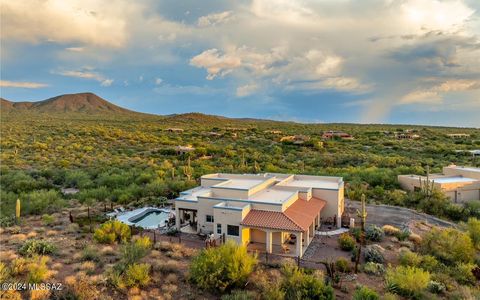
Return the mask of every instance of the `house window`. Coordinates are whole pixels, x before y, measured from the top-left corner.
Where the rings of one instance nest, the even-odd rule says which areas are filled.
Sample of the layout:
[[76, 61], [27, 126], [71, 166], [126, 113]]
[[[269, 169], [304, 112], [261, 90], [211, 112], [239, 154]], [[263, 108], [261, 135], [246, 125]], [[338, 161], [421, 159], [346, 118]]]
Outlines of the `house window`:
[[239, 226], [229, 225], [227, 225], [227, 235], [234, 236], [239, 236]]
[[221, 224], [217, 224], [217, 234], [221, 234], [222, 232], [222, 228]]
[[206, 215], [206, 222], [213, 223], [214, 221], [214, 217], [211, 215]]

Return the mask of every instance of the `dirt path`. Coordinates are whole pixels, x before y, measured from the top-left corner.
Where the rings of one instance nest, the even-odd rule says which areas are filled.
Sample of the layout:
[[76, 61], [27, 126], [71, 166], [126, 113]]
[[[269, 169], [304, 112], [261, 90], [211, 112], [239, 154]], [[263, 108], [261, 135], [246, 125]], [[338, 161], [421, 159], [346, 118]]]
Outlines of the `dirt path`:
[[[368, 204], [367, 206], [368, 222], [381, 226], [388, 224], [403, 228], [413, 221], [422, 221], [432, 225], [446, 227], [456, 227], [454, 223], [429, 215], [407, 208], [387, 205], [378, 205]], [[350, 200], [346, 200], [346, 208], [349, 211], [351, 216], [356, 216], [356, 210], [360, 208], [360, 202]]]

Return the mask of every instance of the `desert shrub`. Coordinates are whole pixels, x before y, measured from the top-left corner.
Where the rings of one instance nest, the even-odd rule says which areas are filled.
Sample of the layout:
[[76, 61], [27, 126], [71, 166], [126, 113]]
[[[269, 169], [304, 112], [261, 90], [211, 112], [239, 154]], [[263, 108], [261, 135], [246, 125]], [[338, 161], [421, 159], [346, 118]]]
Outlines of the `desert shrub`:
[[133, 264], [127, 267], [123, 279], [127, 287], [132, 287], [145, 286], [149, 283], [151, 279], [149, 274], [151, 266], [148, 264], [143, 263], [141, 264]]
[[54, 216], [48, 214], [44, 214], [43, 216], [42, 214], [42, 221], [44, 225], [50, 225], [54, 223], [55, 223], [56, 220]]
[[378, 248], [379, 247], [368, 246], [370, 247], [366, 247], [363, 253], [364, 253], [365, 261], [367, 262], [371, 262], [383, 264], [385, 259], [382, 253]]
[[6, 282], [6, 281], [10, 276], [10, 272], [7, 266], [2, 262], [0, 262], [0, 282]]
[[261, 299], [264, 300], [284, 300], [285, 298], [285, 293], [281, 288], [279, 284], [270, 284], [263, 288], [262, 292], [262, 296]]
[[17, 276], [26, 272], [28, 263], [27, 259], [26, 259], [22, 257], [18, 257], [11, 262], [10, 267], [10, 272], [13, 276]]
[[306, 274], [303, 270], [292, 264], [286, 264], [282, 269], [282, 273], [284, 274], [284, 278], [281, 283], [281, 288], [285, 293], [285, 299], [320, 299], [331, 300], [335, 299], [334, 291], [332, 287], [325, 284], [323, 278], [318, 277], [313, 274]]
[[401, 230], [394, 235], [398, 238], [399, 241], [404, 241], [409, 238], [410, 234], [411, 236], [411, 231], [410, 233], [409, 229], [405, 228], [406, 229]]
[[142, 238], [136, 240], [122, 246], [121, 251], [121, 262], [125, 267], [129, 265], [133, 264], [137, 262], [142, 258], [147, 255], [151, 247], [151, 243], [147, 237], [148, 241]]
[[401, 265], [406, 266], [412, 266], [416, 267], [420, 265], [422, 261], [422, 257], [416, 253], [413, 252], [407, 249], [403, 249], [400, 253], [399, 256], [399, 260]]
[[472, 271], [475, 267], [475, 265], [474, 264], [466, 263], [457, 263], [455, 267], [451, 268], [451, 270], [450, 274], [458, 283], [463, 284], [467, 284], [471, 285], [475, 284], [476, 280], [476, 279]]
[[362, 287], [357, 287], [353, 295], [352, 300], [376, 300], [380, 299], [378, 293], [371, 289], [365, 286], [360, 286]]
[[25, 242], [19, 249], [19, 253], [24, 256], [43, 255], [50, 254], [54, 253], [56, 250], [56, 246], [51, 243], [47, 241], [43, 240], [30, 239]]
[[412, 233], [408, 236], [408, 240], [412, 242], [416, 245], [417, 245], [421, 244], [422, 240], [422, 237], [420, 235], [413, 233]]
[[134, 242], [137, 246], [146, 250], [148, 250], [152, 248], [152, 243], [151, 239], [147, 236], [142, 236], [144, 237], [136, 237], [134, 238]]
[[128, 241], [131, 235], [131, 231], [128, 225], [122, 223], [116, 220], [111, 220], [113, 221], [108, 221], [103, 224], [97, 229], [95, 230], [94, 234], [94, 238], [98, 243], [112, 244], [115, 242], [119, 242], [123, 243]]
[[364, 265], [363, 269], [365, 273], [372, 275], [379, 276], [384, 274], [386, 270], [384, 265], [379, 263], [369, 262], [368, 262]]
[[80, 275], [76, 276], [70, 276], [64, 279], [67, 286], [67, 290], [65, 292], [67, 295], [64, 294], [60, 299], [72, 299], [85, 300], [98, 299], [100, 295], [100, 292], [92, 282], [91, 279], [84, 275]]
[[354, 236], [357, 241], [360, 241], [361, 236], [362, 232], [361, 233], [361, 228], [357, 227], [355, 227], [350, 229], [350, 233], [353, 237]]
[[335, 266], [337, 270], [343, 273], [346, 273], [350, 271], [350, 262], [346, 259], [342, 257], [339, 257], [335, 263]]
[[468, 233], [475, 247], [478, 249], [480, 248], [480, 221], [476, 218], [469, 218], [467, 224], [466, 223]]
[[382, 228], [385, 234], [387, 235], [394, 236], [401, 231], [400, 230], [400, 229], [394, 226], [390, 225], [384, 225]]
[[230, 241], [225, 244], [215, 248], [210, 248], [202, 250], [196, 257], [194, 257], [190, 266], [190, 280], [202, 289], [208, 289], [214, 291], [221, 291], [230, 290], [236, 287], [242, 287], [245, 283], [248, 277], [257, 263], [256, 257], [248, 254], [246, 247], [238, 245], [234, 241]]
[[434, 272], [432, 271], [436, 270], [439, 265], [439, 263], [437, 259], [433, 256], [429, 255], [424, 255], [422, 256], [421, 257], [421, 262], [419, 266], [423, 269], [428, 271], [430, 272]]
[[0, 218], [0, 227], [5, 228], [5, 227], [9, 227], [15, 225], [16, 219], [14, 215], [8, 215]]
[[45, 282], [51, 275], [51, 271], [48, 270], [47, 264], [49, 260], [50, 259], [46, 256], [37, 256], [32, 258], [29, 262], [27, 266], [27, 281], [30, 283], [38, 283]]
[[435, 281], [433, 281], [433, 280], [429, 282], [427, 287], [429, 292], [433, 293], [434, 294], [441, 294], [445, 292], [446, 291], [446, 287], [443, 283]]
[[389, 268], [387, 269], [385, 281], [386, 281], [386, 289], [390, 292], [396, 293], [406, 297], [419, 297], [426, 289], [430, 280], [430, 273], [421, 269], [413, 267], [407, 266], [399, 266], [395, 268]]
[[97, 249], [94, 248], [90, 246], [86, 246], [82, 251], [82, 255], [81, 259], [84, 261], [90, 261], [99, 262], [100, 260], [100, 255]]
[[256, 299], [254, 294], [250, 291], [238, 290], [234, 290], [229, 294], [223, 295], [221, 298], [221, 300], [252, 300]]
[[386, 292], [388, 293], [386, 293], [382, 296], [382, 300], [398, 300], [398, 296], [392, 293]]
[[350, 251], [354, 249], [356, 243], [355, 238], [351, 235], [347, 233], [344, 233], [340, 235], [338, 239], [338, 243], [340, 248], [345, 251]]
[[446, 264], [454, 265], [458, 262], [468, 263], [473, 262], [475, 255], [475, 250], [471, 239], [467, 234], [452, 228], [442, 229], [434, 228], [425, 235], [421, 245], [421, 249], [423, 253], [432, 255]]
[[366, 239], [372, 241], [376, 242], [380, 242], [383, 239], [384, 235], [383, 229], [375, 225], [370, 225], [366, 227], [365, 231], [365, 235]]

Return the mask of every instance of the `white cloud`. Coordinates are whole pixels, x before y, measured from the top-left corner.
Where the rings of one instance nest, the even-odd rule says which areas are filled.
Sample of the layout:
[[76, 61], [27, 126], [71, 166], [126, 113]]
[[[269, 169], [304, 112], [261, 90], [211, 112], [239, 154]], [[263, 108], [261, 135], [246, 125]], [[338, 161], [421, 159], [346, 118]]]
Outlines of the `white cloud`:
[[13, 88], [31, 88], [29, 89], [41, 88], [49, 86], [48, 84], [32, 82], [20, 82], [16, 81], [0, 80], [0, 87]]
[[245, 97], [250, 95], [257, 91], [259, 88], [260, 87], [256, 84], [248, 84], [236, 88], [236, 96], [239, 97]]
[[217, 13], [213, 13], [199, 18], [197, 23], [199, 27], [205, 27], [214, 26], [218, 24], [225, 23], [232, 19], [233, 12], [231, 11], [225, 11], [223, 12]]
[[164, 81], [160, 78], [156, 78], [155, 81], [155, 85], [159, 85]]
[[399, 104], [427, 104], [432, 103], [441, 104], [443, 101], [443, 96], [445, 93], [467, 91], [480, 89], [480, 80], [458, 79], [450, 79], [436, 84], [429, 88], [417, 90], [411, 92], [402, 97]]
[[113, 79], [107, 78], [103, 75], [97, 72], [95, 72], [93, 68], [89, 67], [85, 67], [79, 70], [68, 70], [52, 71], [53, 74], [61, 75], [63, 76], [81, 78], [86, 79], [90, 79], [98, 81], [101, 85], [106, 87], [111, 86], [114, 81]]
[[67, 47], [69, 48], [65, 48], [65, 50], [73, 52], [82, 52], [86, 49], [83, 47]]
[[36, 43], [47, 40], [61, 43], [78, 42], [99, 46], [120, 47], [124, 45], [127, 39], [127, 24], [128, 14], [139, 9], [134, 3], [118, 0], [72, 0], [68, 1], [58, 0], [39, 1], [35, 0], [27, 0], [25, 1], [2, 1], [2, 32], [3, 38], [22, 40]]
[[234, 69], [241, 66], [241, 60], [239, 57], [231, 56], [227, 54], [223, 55], [216, 49], [209, 49], [194, 57], [190, 60], [190, 64], [193, 66], [206, 68], [208, 73], [207, 79], [212, 80], [218, 75], [223, 76], [227, 74]]

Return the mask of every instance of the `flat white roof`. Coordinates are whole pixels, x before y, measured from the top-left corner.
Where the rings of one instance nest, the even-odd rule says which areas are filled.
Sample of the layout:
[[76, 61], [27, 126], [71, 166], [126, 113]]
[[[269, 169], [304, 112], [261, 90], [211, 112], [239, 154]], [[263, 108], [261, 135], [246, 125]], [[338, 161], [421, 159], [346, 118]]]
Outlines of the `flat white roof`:
[[480, 173], [480, 168], [471, 167], [455, 166], [448, 166], [448, 168], [460, 170], [465, 170], [469, 171], [476, 172]]
[[326, 189], [338, 189], [339, 187], [339, 182], [328, 180], [315, 179], [301, 180], [295, 179], [293, 180], [285, 183], [284, 186], [298, 187], [302, 187]]
[[437, 183], [446, 183], [465, 182], [474, 182], [479, 180], [475, 179], [459, 176], [453, 176], [449, 177], [440, 177], [429, 179]]
[[282, 203], [287, 200], [296, 193], [293, 191], [283, 190], [272, 188], [268, 188], [263, 190], [262, 190], [254, 194], [249, 197], [249, 200], [263, 202]]
[[219, 184], [218, 187], [224, 187], [242, 189], [249, 189], [265, 181], [266, 179], [267, 178], [255, 179], [248, 179], [250, 178], [244, 179], [240, 179], [234, 178]]

